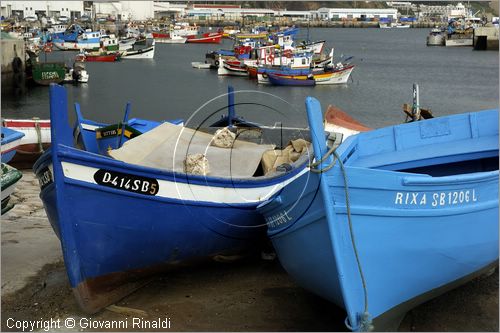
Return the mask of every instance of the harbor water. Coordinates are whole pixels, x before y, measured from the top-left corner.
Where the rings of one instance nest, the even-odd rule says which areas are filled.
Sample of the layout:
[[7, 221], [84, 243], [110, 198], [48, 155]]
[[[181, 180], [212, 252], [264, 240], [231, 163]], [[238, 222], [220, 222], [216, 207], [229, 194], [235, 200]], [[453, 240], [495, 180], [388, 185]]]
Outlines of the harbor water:
[[[236, 102], [244, 105], [237, 107], [237, 113], [250, 120], [266, 123], [280, 121], [285, 125], [295, 126], [306, 125], [304, 101], [306, 96], [313, 96], [319, 99], [325, 109], [328, 104], [336, 105], [369, 126], [376, 128], [403, 122], [402, 104], [412, 102], [412, 83], [419, 83], [421, 107], [430, 108], [435, 116], [467, 112], [498, 107], [499, 93], [499, 53], [491, 51], [479, 52], [467, 47], [462, 48], [430, 47], [426, 46], [427, 29], [318, 29], [309, 30], [309, 37], [314, 40], [327, 40], [326, 48], [334, 47], [336, 60], [352, 56], [352, 63], [356, 65], [348, 84], [336, 86], [296, 87], [278, 87], [262, 85], [253, 80], [237, 77], [218, 77], [215, 70], [201, 70], [190, 67], [192, 61], [204, 61], [205, 53], [220, 48], [230, 49], [233, 41], [225, 39], [222, 45], [204, 44], [157, 44], [154, 60], [125, 60], [115, 63], [86, 63], [90, 78], [88, 83], [75, 86], [68, 84], [70, 103], [79, 102], [85, 117], [102, 122], [117, 122], [122, 118], [126, 102], [132, 102], [132, 117], [161, 120], [182, 118], [186, 119], [208, 101], [227, 92], [227, 85], [233, 85], [235, 90], [256, 91], [236, 95]], [[2, 116], [16, 118], [49, 118], [49, 96], [47, 87], [33, 87], [23, 97], [15, 99], [7, 96], [2, 99]], [[55, 51], [47, 55], [47, 61], [64, 61], [71, 65], [75, 52]], [[204, 107], [209, 114], [216, 113], [227, 100], [223, 97]], [[265, 105], [278, 112], [271, 116], [269, 112], [260, 112], [259, 107], [251, 102]], [[306, 38], [306, 31], [302, 29], [302, 37]], [[40, 58], [45, 61], [43, 53]]]

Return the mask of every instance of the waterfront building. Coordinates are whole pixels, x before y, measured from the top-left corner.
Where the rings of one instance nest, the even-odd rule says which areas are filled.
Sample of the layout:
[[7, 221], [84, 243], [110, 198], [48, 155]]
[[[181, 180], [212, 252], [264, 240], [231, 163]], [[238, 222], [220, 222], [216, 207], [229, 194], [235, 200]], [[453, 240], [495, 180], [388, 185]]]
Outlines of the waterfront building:
[[100, 0], [98, 1], [93, 1], [94, 11], [96, 17], [110, 17], [121, 20], [146, 20], [154, 17], [154, 1], [112, 1]]
[[398, 15], [397, 9], [393, 8], [380, 9], [364, 8], [319, 8], [314, 14], [314, 18], [321, 20], [350, 20], [355, 19], [359, 20], [387, 18], [387, 19], [396, 20]]
[[39, 17], [44, 16], [57, 18], [61, 16], [65, 16], [69, 18], [78, 18], [82, 16], [84, 12], [83, 1], [21, 1], [3, 0], [0, 4], [0, 11], [2, 16], [7, 17], [16, 16], [20, 18], [31, 17]]

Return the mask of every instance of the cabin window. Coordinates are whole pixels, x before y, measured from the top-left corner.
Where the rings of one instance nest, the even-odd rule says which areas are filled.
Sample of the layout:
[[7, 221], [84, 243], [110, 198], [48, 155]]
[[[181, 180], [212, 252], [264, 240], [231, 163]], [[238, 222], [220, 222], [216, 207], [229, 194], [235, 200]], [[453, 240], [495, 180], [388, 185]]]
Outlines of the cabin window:
[[302, 64], [305, 65], [306, 63], [306, 59], [303, 58], [302, 60]]
[[30, 10], [32, 10], [32, 7], [30, 7]]

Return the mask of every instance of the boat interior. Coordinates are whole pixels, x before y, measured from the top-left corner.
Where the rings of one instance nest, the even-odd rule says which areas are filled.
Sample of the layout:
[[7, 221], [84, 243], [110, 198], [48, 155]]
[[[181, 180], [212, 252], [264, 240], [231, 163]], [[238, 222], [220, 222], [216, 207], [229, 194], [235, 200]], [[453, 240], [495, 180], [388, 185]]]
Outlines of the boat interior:
[[[493, 132], [483, 136], [475, 136], [461, 130], [437, 136], [429, 141], [422, 140], [421, 131], [410, 133], [406, 136], [393, 129], [397, 126], [369, 132], [361, 133], [354, 142], [346, 147], [343, 160], [346, 165], [427, 175], [438, 177], [499, 170], [499, 158], [498, 133]], [[432, 125], [431, 119], [414, 123], [421, 128]]]
[[[132, 164], [164, 170], [179, 172], [184, 172], [184, 161], [187, 156], [200, 153], [206, 156], [210, 168], [209, 176], [235, 179], [271, 178], [283, 175], [306, 165], [310, 158], [310, 131], [307, 129], [283, 127], [279, 124], [272, 126], [259, 126], [249, 123], [235, 125], [231, 130], [235, 135], [235, 140], [231, 148], [225, 148], [215, 147], [212, 143], [216, 132], [227, 127], [220, 123], [210, 127], [195, 129], [179, 126], [182, 122], [164, 123], [156, 127], [148, 126], [148, 122], [138, 119], [131, 119], [125, 127], [125, 133], [131, 134], [123, 145], [118, 144], [118, 133], [119, 124], [107, 125], [98, 123], [84, 119], [77, 113], [77, 120], [74, 133], [75, 139], [75, 147], [91, 152], [96, 153]], [[102, 134], [109, 131], [114, 132], [114, 138]]]

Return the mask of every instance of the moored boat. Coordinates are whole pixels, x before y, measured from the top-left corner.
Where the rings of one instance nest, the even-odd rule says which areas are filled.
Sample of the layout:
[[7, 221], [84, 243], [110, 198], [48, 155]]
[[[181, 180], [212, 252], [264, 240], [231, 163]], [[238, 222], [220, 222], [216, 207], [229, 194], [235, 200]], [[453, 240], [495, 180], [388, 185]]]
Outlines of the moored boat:
[[24, 133], [2, 126], [1, 129], [1, 163], [7, 163], [13, 158], [20, 143], [24, 135]]
[[15, 154], [9, 163], [18, 168], [31, 168], [36, 159], [50, 146], [51, 139], [50, 134], [50, 120], [43, 120], [35, 118], [29, 119], [10, 119], [4, 118], [2, 121], [2, 128], [6, 128], [23, 134], [15, 149]]
[[93, 52], [89, 52], [91, 53], [86, 53], [77, 55], [77, 61], [84, 62], [113, 62], [118, 61], [121, 59], [121, 55], [119, 52], [109, 53]]
[[207, 63], [199, 62], [193, 62], [191, 63], [193, 68], [204, 69], [210, 69], [211, 67], [211, 65]]
[[222, 38], [222, 34], [213, 34], [215, 35], [210, 35], [199, 37], [192, 38], [188, 38], [186, 41], [186, 43], [203, 43], [218, 44], [221, 42]]
[[10, 195], [14, 192], [16, 183], [22, 178], [22, 173], [16, 169], [6, 164], [1, 163], [1, 179], [0, 177], [1, 185], [1, 215], [3, 215], [15, 206], [10, 202]]
[[[214, 135], [165, 122], [102, 156], [74, 146], [74, 139], [68, 124], [66, 91], [61, 86], [52, 85], [50, 91], [52, 146], [35, 164], [34, 170], [40, 181], [42, 199], [50, 222], [62, 245], [63, 256], [71, 286], [82, 309], [92, 313], [116, 301], [139, 286], [138, 278], [145, 274], [155, 272], [160, 268], [171, 267], [220, 254], [240, 253], [243, 249], [254, 248], [263, 238], [265, 229], [262, 218], [255, 210], [256, 206], [277, 193], [288, 183], [302, 174], [309, 160], [304, 152], [296, 161], [262, 175], [258, 169], [263, 153], [273, 149], [274, 145], [264, 145], [238, 140], [228, 149], [210, 146]], [[200, 152], [204, 153], [211, 166], [205, 175], [185, 173], [186, 156]], [[166, 164], [151, 164], [158, 157]], [[278, 134], [284, 129], [276, 128], [274, 132]], [[187, 144], [176, 145], [177, 139]]]
[[285, 86], [313, 86], [316, 84], [314, 79], [312, 75], [309, 77], [297, 79], [292, 76], [280, 76], [275, 74], [269, 73], [268, 76], [269, 82], [274, 85]]
[[445, 32], [441, 29], [436, 27], [432, 29], [427, 37], [427, 46], [441, 46], [445, 45], [445, 37], [446, 39]]
[[268, 232], [283, 267], [301, 286], [345, 309], [347, 314], [346, 324], [352, 331], [395, 329], [406, 311], [498, 265], [498, 110], [492, 110], [455, 115], [398, 125], [361, 133], [350, 137], [335, 150], [326, 147], [319, 102], [309, 97], [306, 102], [316, 162], [311, 165], [311, 171], [289, 184], [290, 190], [259, 206], [267, 221]]
[[361, 123], [337, 107], [330, 105], [327, 109], [324, 116], [324, 125], [325, 131], [330, 132], [335, 132], [343, 134], [345, 139], [348, 136], [358, 134], [358, 133], [373, 130]]
[[135, 43], [132, 49], [124, 51], [121, 55], [123, 59], [153, 59], [155, 51], [155, 40], [149, 38], [139, 43]]

